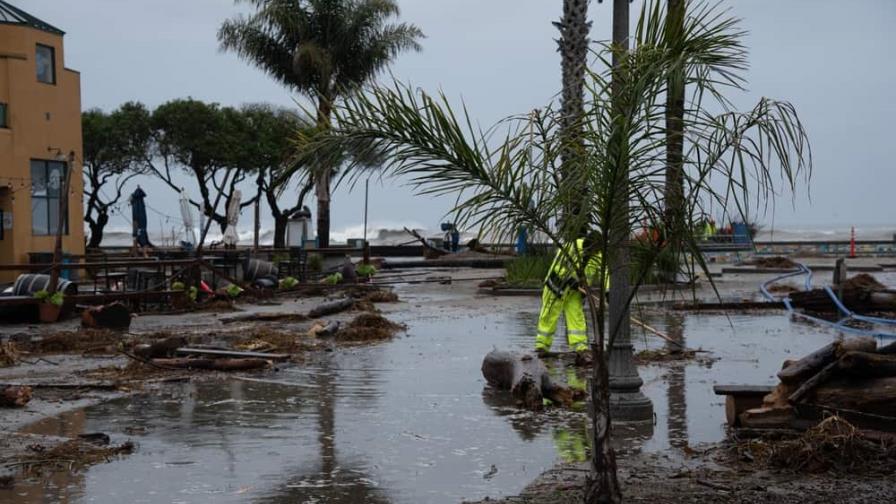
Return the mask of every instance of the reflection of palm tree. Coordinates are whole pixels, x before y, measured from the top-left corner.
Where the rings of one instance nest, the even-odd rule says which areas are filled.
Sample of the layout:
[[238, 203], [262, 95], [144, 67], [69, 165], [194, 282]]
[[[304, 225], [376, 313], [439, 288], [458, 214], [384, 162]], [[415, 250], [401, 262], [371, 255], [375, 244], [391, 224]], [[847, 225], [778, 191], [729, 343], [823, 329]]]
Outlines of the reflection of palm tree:
[[[311, 500], [336, 504], [362, 503], [385, 504], [390, 502], [385, 494], [370, 484], [371, 479], [362, 468], [348, 466], [339, 463], [336, 447], [336, 425], [337, 371], [331, 368], [333, 355], [327, 354], [322, 357], [314, 377], [316, 387], [313, 399], [316, 403], [317, 410], [318, 440], [320, 451], [320, 471], [316, 476], [305, 470], [298, 470], [300, 483], [284, 485], [278, 493], [266, 497], [259, 502], [278, 503], [305, 502]], [[309, 484], [302, 484], [310, 480]]]
[[[686, 447], [688, 443], [687, 408], [686, 399], [685, 377], [686, 367], [683, 363], [672, 363], [667, 374], [668, 386], [668, 409], [667, 422], [668, 434], [671, 446], [678, 448]], [[669, 313], [666, 317], [666, 330], [671, 339], [680, 343], [680, 347], [671, 343], [667, 343], [667, 350], [671, 352], [680, 351], [685, 345], [683, 325], [683, 320]]]

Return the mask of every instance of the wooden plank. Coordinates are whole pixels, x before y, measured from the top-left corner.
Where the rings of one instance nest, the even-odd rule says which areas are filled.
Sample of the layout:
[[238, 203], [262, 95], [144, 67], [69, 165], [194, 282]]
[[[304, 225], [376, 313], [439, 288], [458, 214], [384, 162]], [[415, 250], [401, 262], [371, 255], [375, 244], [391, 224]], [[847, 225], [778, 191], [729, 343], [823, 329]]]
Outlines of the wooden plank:
[[186, 347], [176, 348], [175, 353], [182, 355], [198, 355], [241, 358], [260, 358], [274, 360], [285, 360], [290, 358], [290, 354], [268, 353], [241, 351], [232, 351], [194, 348]]
[[728, 385], [714, 385], [713, 390], [716, 395], [731, 395], [735, 396], [754, 395], [765, 395], [771, 392], [776, 388], [772, 385], [757, 385], [735, 384], [730, 384]]

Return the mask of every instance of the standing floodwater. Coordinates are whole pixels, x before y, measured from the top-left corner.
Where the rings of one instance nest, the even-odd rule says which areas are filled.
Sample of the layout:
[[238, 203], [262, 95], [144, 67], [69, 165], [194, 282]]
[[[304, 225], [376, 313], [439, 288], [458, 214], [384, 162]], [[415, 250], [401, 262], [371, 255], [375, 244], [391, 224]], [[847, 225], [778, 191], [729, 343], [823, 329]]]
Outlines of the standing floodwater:
[[[164, 393], [113, 401], [35, 424], [28, 431], [64, 435], [106, 431], [116, 442], [129, 437], [139, 445], [135, 453], [113, 463], [96, 465], [80, 475], [56, 474], [47, 486], [20, 484], [13, 491], [0, 492], [0, 501], [130, 503], [180, 502], [385, 503], [451, 502], [515, 493], [558, 460], [583, 460], [587, 443], [584, 412], [529, 413], [517, 410], [498, 395], [485, 391], [480, 369], [482, 357], [493, 348], [527, 349], [532, 346], [537, 303], [532, 297], [496, 298], [476, 295], [470, 284], [444, 287], [418, 286], [400, 292], [403, 301], [388, 317], [408, 325], [408, 333], [388, 342], [313, 354], [305, 363], [246, 378], [175, 385]], [[723, 400], [711, 393], [713, 383], [771, 383], [782, 357], [803, 353], [828, 341], [832, 335], [794, 324], [780, 313], [732, 318], [721, 315], [644, 315], [653, 326], [685, 338], [689, 347], [707, 349], [720, 361], [648, 365], [639, 369], [658, 415], [656, 424], [618, 430], [622, 451], [674, 449], [723, 438]], [[656, 340], [635, 334], [636, 350], [657, 346]], [[571, 378], [569, 369], [552, 369], [561, 380]]]

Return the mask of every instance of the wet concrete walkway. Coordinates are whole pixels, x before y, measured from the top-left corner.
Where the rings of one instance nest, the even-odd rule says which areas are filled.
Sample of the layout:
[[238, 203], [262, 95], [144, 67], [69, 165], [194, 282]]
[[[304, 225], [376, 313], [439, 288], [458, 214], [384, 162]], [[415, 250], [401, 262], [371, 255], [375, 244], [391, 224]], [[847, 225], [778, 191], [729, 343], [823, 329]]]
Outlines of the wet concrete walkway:
[[[585, 413], [555, 412], [536, 415], [519, 411], [486, 390], [479, 368], [483, 356], [493, 348], [529, 349], [539, 302], [532, 298], [493, 298], [476, 295], [473, 283], [444, 286], [409, 286], [398, 290], [403, 303], [381, 306], [389, 318], [408, 324], [407, 334], [374, 346], [347, 348], [312, 355], [305, 364], [243, 379], [187, 384], [170, 388], [167, 393], [112, 401], [29, 426], [29, 432], [63, 435], [102, 431], [110, 434], [115, 442], [130, 438], [140, 445], [135, 454], [112, 463], [95, 466], [80, 475], [54, 475], [49, 484], [17, 485], [14, 491], [0, 491], [0, 502], [194, 503], [203, 502], [341, 503], [446, 503], [515, 493], [560, 459], [575, 460], [583, 457], [587, 438]], [[619, 428], [621, 450], [675, 451], [700, 442], [718, 441], [723, 438], [724, 401], [712, 393], [713, 383], [771, 383], [783, 360], [803, 354], [829, 342], [834, 334], [790, 322], [781, 311], [746, 316], [657, 314], [642, 314], [646, 322], [720, 359], [715, 363], [683, 362], [642, 366], [640, 372], [657, 414], [656, 424]], [[662, 341], [635, 331], [635, 350], [660, 347]], [[568, 370], [556, 369], [554, 373], [566, 378]]]

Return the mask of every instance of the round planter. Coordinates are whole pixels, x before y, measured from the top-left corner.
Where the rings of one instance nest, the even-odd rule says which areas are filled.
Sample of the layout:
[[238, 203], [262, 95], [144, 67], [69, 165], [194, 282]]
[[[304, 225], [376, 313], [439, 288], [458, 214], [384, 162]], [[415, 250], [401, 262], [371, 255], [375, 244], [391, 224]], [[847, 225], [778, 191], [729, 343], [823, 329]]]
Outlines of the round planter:
[[49, 323], [56, 322], [59, 318], [61, 311], [62, 307], [51, 303], [41, 302], [43, 303], [39, 303], [39, 318], [41, 322], [45, 323]]

